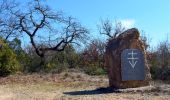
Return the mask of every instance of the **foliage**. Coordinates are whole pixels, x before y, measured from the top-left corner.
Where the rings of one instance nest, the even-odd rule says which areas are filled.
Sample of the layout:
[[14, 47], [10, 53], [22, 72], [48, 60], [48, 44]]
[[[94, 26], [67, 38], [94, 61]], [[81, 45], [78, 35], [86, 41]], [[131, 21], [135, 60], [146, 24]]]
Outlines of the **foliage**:
[[67, 45], [64, 51], [58, 52], [50, 51], [46, 53], [45, 58], [45, 64], [44, 69], [41, 69], [43, 68], [38, 66], [40, 62], [41, 59], [35, 54], [34, 49], [33, 49], [30, 47], [27, 48], [27, 54], [29, 55], [30, 61], [29, 65], [24, 69], [28, 72], [37, 72], [42, 71], [47, 72], [58, 73], [71, 69], [77, 69], [81, 70], [90, 75], [97, 75], [106, 74], [106, 69], [103, 68], [104, 58], [103, 59], [105, 47], [105, 43], [104, 43], [99, 40], [95, 40], [91, 42], [91, 44], [82, 52], [76, 52], [75, 47], [74, 49], [73, 45]]
[[153, 66], [152, 65], [151, 70], [152, 77], [153, 79], [166, 80], [170, 80], [170, 68], [169, 67], [161, 68], [163, 67]]
[[151, 70], [152, 78], [155, 79], [166, 80], [170, 80], [170, 59], [169, 61], [170, 55], [170, 49], [168, 40], [161, 42], [160, 43], [158, 46], [157, 50], [151, 54], [152, 56], [150, 63], [151, 65]]
[[78, 66], [79, 60], [79, 56], [77, 52], [75, 50], [72, 45], [67, 45], [64, 51], [58, 52], [54, 52], [50, 55], [49, 53], [48, 58], [49, 61], [45, 60], [47, 61], [46, 64], [45, 70], [48, 72], [53, 72], [57, 73], [55, 72], [59, 73], [65, 70], [73, 68], [77, 68]]
[[1, 44], [0, 53], [0, 76], [4, 76], [8, 75], [12, 73], [14, 73], [20, 70], [20, 64], [17, 60], [17, 56], [13, 50], [9, 47], [7, 43], [5, 43], [5, 41], [1, 39], [0, 40], [0, 46]]
[[28, 56], [27, 62], [28, 62], [26, 66], [24, 67], [24, 71], [27, 72], [41, 72], [39, 71], [48, 72], [59, 73], [66, 70], [70, 68], [76, 68], [76, 66], [78, 66], [79, 59], [79, 55], [78, 54], [75, 50], [72, 45], [67, 45], [65, 49], [64, 50], [64, 51], [59, 52], [49, 51], [46, 53], [44, 61], [45, 61], [44, 66], [45, 67], [39, 66], [41, 62], [41, 58], [38, 57], [35, 52], [33, 48], [31, 47], [27, 47], [26, 50], [25, 50]]
[[106, 44], [99, 40], [94, 40], [87, 46], [86, 46], [85, 50], [82, 52], [81, 57], [82, 61], [80, 66], [82, 67], [87, 74], [94, 75], [106, 74], [106, 68], [105, 70], [103, 65], [104, 63], [104, 56], [105, 48]]
[[19, 62], [21, 64], [22, 68], [28, 64], [29, 60], [28, 54], [26, 54], [26, 53], [22, 48], [21, 44], [21, 40], [17, 38], [15, 38], [11, 41], [8, 41], [8, 43], [10, 47], [15, 53], [17, 56], [17, 58], [16, 58]]
[[40, 72], [42, 68], [42, 67], [39, 66], [40, 64], [41, 59], [34, 53], [34, 55], [30, 55], [28, 54], [27, 58], [24, 59], [26, 59], [25, 64], [26, 65], [24, 65], [22, 70], [24, 71], [22, 72], [28, 73], [32, 72], [30, 73], [35, 72]]

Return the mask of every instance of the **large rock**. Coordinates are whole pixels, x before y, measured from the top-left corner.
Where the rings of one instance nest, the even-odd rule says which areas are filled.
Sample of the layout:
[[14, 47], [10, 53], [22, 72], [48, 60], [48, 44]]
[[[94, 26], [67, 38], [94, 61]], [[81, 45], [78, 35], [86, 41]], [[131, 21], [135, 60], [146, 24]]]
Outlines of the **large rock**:
[[[149, 85], [151, 79], [150, 70], [147, 63], [146, 57], [146, 53], [144, 44], [140, 39], [140, 34], [139, 32], [135, 27], [124, 32], [117, 37], [117, 38], [109, 40], [109, 41], [106, 48], [105, 59], [105, 66], [107, 67], [108, 71], [109, 83], [111, 87], [122, 88], [126, 88], [137, 87]], [[134, 80], [122, 81], [121, 72], [121, 53], [126, 49], [137, 49], [143, 52], [144, 56], [145, 74], [145, 80]]]

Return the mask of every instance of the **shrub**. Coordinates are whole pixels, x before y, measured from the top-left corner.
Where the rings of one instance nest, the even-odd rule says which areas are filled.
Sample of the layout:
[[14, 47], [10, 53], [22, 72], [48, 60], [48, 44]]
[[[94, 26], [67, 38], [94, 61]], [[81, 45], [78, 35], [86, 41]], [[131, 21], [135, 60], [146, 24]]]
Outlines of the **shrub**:
[[49, 57], [46, 57], [45, 71], [48, 72], [59, 73], [64, 71], [70, 68], [76, 68], [79, 60], [79, 57], [72, 45], [68, 45], [64, 50], [65, 51], [57, 52], [47, 52], [50, 53], [46, 55]]
[[170, 80], [170, 68], [166, 67], [162, 68], [164, 67], [151, 67], [151, 74], [153, 79], [164, 80]]
[[14, 52], [8, 45], [4, 40], [0, 39], [0, 46], [1, 44], [0, 53], [0, 76], [5, 76], [16, 72], [20, 70], [20, 65], [18, 61], [17, 60], [17, 56]]
[[151, 74], [153, 79], [166, 80], [170, 80], [170, 59], [169, 61], [170, 55], [170, 48], [169, 44], [170, 44], [168, 40], [164, 40], [166, 41], [160, 42], [160, 44], [158, 46], [156, 51], [151, 54], [152, 56], [150, 61], [149, 61], [152, 67], [151, 68]]
[[155, 80], [156, 78], [157, 80], [160, 75], [161, 70], [160, 72], [160, 70], [161, 69], [156, 66], [152, 66], [150, 70], [152, 78], [153, 79]]

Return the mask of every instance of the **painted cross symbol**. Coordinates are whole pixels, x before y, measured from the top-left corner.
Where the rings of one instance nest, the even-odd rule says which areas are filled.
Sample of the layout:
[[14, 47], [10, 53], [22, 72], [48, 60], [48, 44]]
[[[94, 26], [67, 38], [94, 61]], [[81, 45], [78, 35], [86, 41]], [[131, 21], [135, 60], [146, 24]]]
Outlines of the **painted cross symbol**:
[[133, 69], [138, 61], [135, 61], [139, 58], [136, 58], [133, 56], [138, 54], [136, 53], [134, 53], [132, 49], [132, 52], [127, 54], [132, 56], [130, 57], [132, 58], [127, 58], [129, 61], [129, 63], [132, 67]]

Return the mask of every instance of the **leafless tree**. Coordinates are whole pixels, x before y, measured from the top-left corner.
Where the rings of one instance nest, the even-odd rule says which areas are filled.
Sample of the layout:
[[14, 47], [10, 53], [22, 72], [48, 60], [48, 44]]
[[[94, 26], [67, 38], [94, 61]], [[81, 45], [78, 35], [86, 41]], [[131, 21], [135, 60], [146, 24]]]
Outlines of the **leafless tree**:
[[101, 24], [99, 27], [99, 30], [100, 34], [103, 34], [109, 37], [110, 38], [115, 38], [126, 29], [122, 26], [121, 22], [115, 21], [115, 25], [113, 25], [111, 21], [107, 19], [103, 21], [102, 19]]
[[40, 57], [42, 58], [42, 63], [44, 63], [45, 56], [46, 52], [51, 50], [54, 51], [63, 51], [66, 46], [71, 43], [77, 44], [85, 40], [87, 36], [88, 32], [89, 31], [85, 28], [73, 18], [71, 17], [64, 17], [62, 12], [54, 12], [47, 6], [41, 3], [40, 0], [34, 0], [34, 2], [28, 4], [29, 9], [25, 10], [22, 13], [21, 10], [16, 12], [11, 11], [13, 15], [17, 18], [16, 22], [18, 22], [16, 25], [20, 33], [20, 34], [24, 34], [29, 37], [30, 41], [30, 42], [35, 50], [36, 54]]
[[17, 12], [17, 6], [18, 4], [13, 0], [3, 0], [1, 1], [0, 2], [0, 37], [5, 38], [3, 39], [7, 40], [11, 37], [16, 37], [20, 34], [16, 34], [19, 32], [16, 32], [18, 28], [18, 26], [16, 20], [15, 21], [16, 17], [14, 16], [12, 16], [14, 15], [9, 12], [13, 11]]
[[143, 43], [145, 47], [145, 50], [149, 49], [150, 47], [151, 38], [148, 36], [146, 36], [146, 34], [144, 30], [143, 31], [142, 29], [140, 38]]
[[159, 63], [161, 67], [169, 67], [170, 63], [170, 59], [169, 61], [170, 55], [170, 48], [169, 44], [170, 44], [168, 40], [168, 39], [162, 42], [160, 42], [159, 46], [158, 44], [157, 53], [157, 58]]

